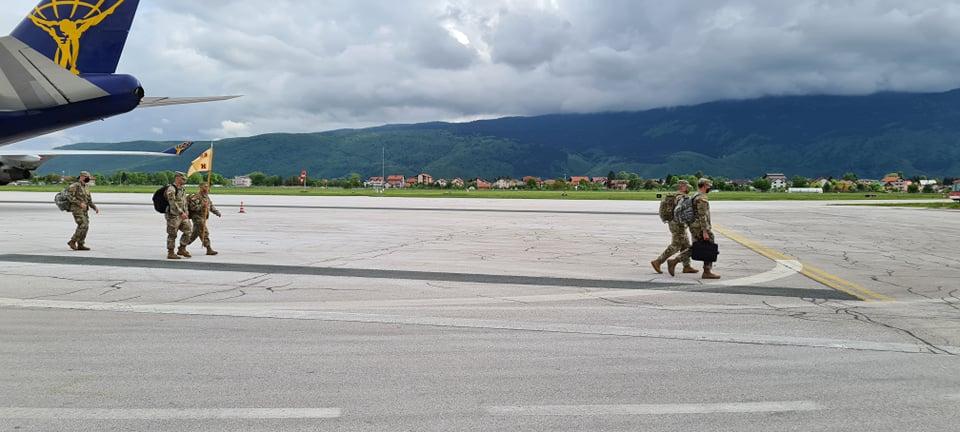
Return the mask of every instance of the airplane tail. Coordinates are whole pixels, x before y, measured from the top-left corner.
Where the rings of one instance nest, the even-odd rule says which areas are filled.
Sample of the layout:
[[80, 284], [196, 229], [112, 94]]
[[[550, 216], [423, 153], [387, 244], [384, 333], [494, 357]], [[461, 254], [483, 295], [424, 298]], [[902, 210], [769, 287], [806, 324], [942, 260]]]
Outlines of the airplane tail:
[[190, 141], [187, 141], [177, 145], [174, 147], [164, 151], [162, 153], [166, 154], [179, 156], [180, 155], [187, 150], [194, 144]]
[[62, 67], [76, 74], [110, 74], [115, 73], [140, 0], [42, 0], [14, 30], [11, 35], [52, 60]]

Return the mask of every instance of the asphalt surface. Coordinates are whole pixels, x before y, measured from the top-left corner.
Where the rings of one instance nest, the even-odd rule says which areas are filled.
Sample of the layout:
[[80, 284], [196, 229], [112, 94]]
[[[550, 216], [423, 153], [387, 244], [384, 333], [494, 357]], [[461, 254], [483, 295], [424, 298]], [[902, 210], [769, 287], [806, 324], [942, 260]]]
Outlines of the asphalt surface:
[[[473, 430], [922, 431], [955, 429], [960, 419], [960, 252], [956, 248], [956, 212], [909, 209], [837, 207], [818, 202], [714, 203], [714, 222], [732, 236], [721, 238], [720, 283], [704, 283], [694, 276], [657, 275], [647, 263], [665, 247], [670, 236], [655, 215], [656, 203], [275, 197], [217, 197], [226, 215], [210, 222], [218, 257], [198, 256], [186, 262], [165, 262], [163, 221], [140, 195], [95, 195], [104, 213], [92, 218], [89, 254], [65, 250], [73, 221], [55, 209], [49, 195], [0, 192], [0, 431], [97, 430], [296, 431]], [[242, 199], [249, 213], [235, 212]]]

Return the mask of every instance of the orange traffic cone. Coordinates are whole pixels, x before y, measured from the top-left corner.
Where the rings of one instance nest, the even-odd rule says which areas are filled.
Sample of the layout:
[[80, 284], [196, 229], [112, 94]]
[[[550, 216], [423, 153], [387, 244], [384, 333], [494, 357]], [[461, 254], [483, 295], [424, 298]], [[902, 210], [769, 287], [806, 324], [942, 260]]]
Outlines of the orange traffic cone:
[[245, 206], [244, 208], [244, 204], [241, 200], [241, 204], [240, 208], [239, 213], [244, 214], [246, 213]]

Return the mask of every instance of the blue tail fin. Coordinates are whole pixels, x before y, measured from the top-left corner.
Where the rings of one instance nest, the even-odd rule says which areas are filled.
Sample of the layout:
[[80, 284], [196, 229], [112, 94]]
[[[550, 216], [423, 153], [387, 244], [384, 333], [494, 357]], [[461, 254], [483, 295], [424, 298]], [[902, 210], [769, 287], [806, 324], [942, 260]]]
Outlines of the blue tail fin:
[[180, 156], [180, 155], [187, 150], [193, 145], [193, 142], [188, 141], [180, 144], [161, 153]]
[[121, 55], [140, 0], [42, 0], [16, 28], [11, 35], [75, 74], [86, 73], [115, 73]]

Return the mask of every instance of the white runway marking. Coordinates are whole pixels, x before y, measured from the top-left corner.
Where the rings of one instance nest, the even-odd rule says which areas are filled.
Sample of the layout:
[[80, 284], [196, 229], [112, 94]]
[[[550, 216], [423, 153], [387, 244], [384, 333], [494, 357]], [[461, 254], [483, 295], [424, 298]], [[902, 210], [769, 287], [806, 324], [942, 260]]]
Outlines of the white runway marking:
[[[928, 346], [906, 343], [844, 340], [785, 336], [738, 334], [685, 330], [648, 329], [629, 327], [588, 324], [529, 322], [421, 316], [386, 315], [310, 310], [294, 310], [260, 305], [140, 304], [11, 299], [0, 297], [0, 307], [6, 307], [157, 314], [307, 320], [360, 323], [414, 325], [472, 329], [526, 331], [632, 337], [708, 342], [801, 347], [930, 354], [939, 353]], [[937, 346], [938, 350], [960, 355], [960, 347], [948, 346]]]
[[484, 408], [488, 414], [496, 416], [602, 416], [625, 415], [667, 415], [690, 414], [745, 413], [764, 413], [814, 411], [822, 408], [818, 404], [808, 401], [792, 401], [788, 402], [731, 403], [709, 404], [671, 404], [649, 405], [565, 405], [543, 406], [494, 406]]
[[709, 284], [711, 285], [734, 286], [749, 286], [767, 283], [794, 275], [802, 271], [804, 265], [798, 261], [792, 260], [776, 260], [777, 264], [775, 268], [769, 271], [755, 275], [736, 279], [724, 280]]
[[72, 409], [50, 408], [0, 408], [0, 419], [41, 420], [200, 420], [223, 419], [332, 419], [341, 417], [341, 410], [337, 408], [275, 408], [267, 409], [245, 408], [217, 409]]

